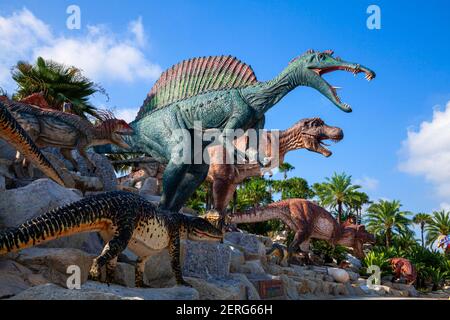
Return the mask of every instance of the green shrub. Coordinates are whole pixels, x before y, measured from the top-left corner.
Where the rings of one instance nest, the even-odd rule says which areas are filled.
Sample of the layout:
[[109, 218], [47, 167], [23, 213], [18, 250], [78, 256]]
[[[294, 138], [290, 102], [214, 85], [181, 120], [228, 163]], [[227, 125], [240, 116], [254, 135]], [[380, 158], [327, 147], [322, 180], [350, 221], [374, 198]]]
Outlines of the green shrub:
[[318, 255], [324, 258], [325, 262], [333, 262], [335, 259], [338, 264], [345, 259], [346, 253], [349, 251], [344, 247], [339, 245], [333, 246], [326, 241], [313, 239], [311, 243], [312, 250], [314, 254]]
[[365, 257], [362, 262], [363, 266], [363, 272], [367, 274], [367, 268], [373, 265], [374, 265], [379, 267], [381, 272], [381, 276], [392, 275], [392, 268], [389, 262], [390, 257], [385, 251], [379, 250], [373, 250], [368, 253]]

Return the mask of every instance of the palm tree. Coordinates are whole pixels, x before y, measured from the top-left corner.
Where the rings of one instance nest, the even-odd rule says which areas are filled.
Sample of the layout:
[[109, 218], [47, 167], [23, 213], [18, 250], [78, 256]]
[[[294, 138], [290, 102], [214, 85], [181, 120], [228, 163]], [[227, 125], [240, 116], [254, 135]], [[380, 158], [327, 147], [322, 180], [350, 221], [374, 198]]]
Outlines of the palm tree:
[[421, 233], [421, 243], [423, 248], [425, 246], [424, 239], [424, 231], [425, 225], [429, 224], [432, 220], [431, 216], [429, 214], [423, 213], [418, 213], [413, 217], [412, 222], [415, 224], [420, 225]]
[[350, 204], [349, 205], [350, 209], [356, 216], [355, 222], [356, 224], [361, 223], [362, 217], [362, 210], [364, 205], [367, 204], [371, 203], [369, 199], [369, 196], [364, 192], [355, 191]]
[[349, 208], [354, 201], [358, 195], [356, 192], [361, 187], [358, 185], [352, 185], [351, 180], [351, 176], [344, 173], [339, 174], [335, 173], [331, 178], [326, 177], [326, 182], [321, 183], [317, 183], [313, 185], [313, 189], [316, 194], [319, 198], [320, 202], [323, 206], [328, 207], [333, 210], [337, 208], [338, 218], [339, 224], [342, 220], [343, 206]]
[[443, 210], [439, 211], [433, 212], [432, 220], [426, 225], [425, 229], [427, 233], [426, 239], [428, 244], [431, 245], [437, 240], [439, 236], [444, 235], [450, 235], [450, 212]]
[[295, 169], [295, 167], [289, 163], [287, 162], [283, 162], [279, 167], [279, 171], [283, 173], [283, 177], [285, 181], [287, 178], [287, 173]]
[[18, 92], [12, 97], [18, 101], [34, 93], [43, 93], [44, 97], [49, 105], [54, 109], [61, 110], [66, 102], [71, 104], [71, 112], [80, 116], [85, 117], [86, 113], [98, 118], [95, 107], [90, 104], [88, 100], [91, 95], [98, 92], [106, 95], [105, 90], [82, 75], [80, 70], [74, 67], [68, 67], [62, 64], [49, 60], [45, 60], [41, 57], [38, 57], [35, 66], [23, 61], [18, 62], [12, 71], [12, 78], [18, 83]]
[[246, 180], [241, 184], [237, 190], [237, 210], [245, 210], [251, 208], [256, 208], [260, 206], [272, 202], [272, 198], [271, 194], [268, 190], [268, 186], [267, 182], [264, 178], [258, 177], [253, 177]]
[[410, 224], [410, 220], [406, 216], [411, 213], [400, 210], [401, 206], [400, 202], [396, 200], [390, 201], [381, 200], [377, 203], [373, 203], [367, 210], [368, 213], [367, 218], [367, 225], [369, 231], [380, 235], [384, 235], [386, 247], [389, 248], [392, 242], [393, 233], [395, 232], [401, 234], [410, 232], [408, 225]]

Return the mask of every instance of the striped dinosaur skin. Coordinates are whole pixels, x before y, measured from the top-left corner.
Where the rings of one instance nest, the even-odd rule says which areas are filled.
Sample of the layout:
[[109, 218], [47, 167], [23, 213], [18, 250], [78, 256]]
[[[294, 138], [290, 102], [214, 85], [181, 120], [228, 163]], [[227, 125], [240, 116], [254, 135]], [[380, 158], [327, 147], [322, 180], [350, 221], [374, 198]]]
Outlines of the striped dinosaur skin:
[[102, 266], [106, 266], [106, 281], [111, 282], [118, 255], [127, 247], [139, 257], [136, 264], [136, 287], [144, 287], [143, 274], [145, 263], [151, 256], [160, 251], [167, 248], [171, 257], [171, 264], [177, 283], [181, 285], [189, 285], [183, 280], [180, 264], [180, 239], [186, 239], [204, 241], [222, 241], [222, 232], [203, 219], [178, 213], [170, 213], [157, 210], [153, 204], [135, 194], [119, 191], [114, 191], [86, 197], [81, 200], [50, 211], [19, 226], [0, 233], [0, 255], [30, 247], [55, 239], [83, 232], [99, 232], [106, 244], [100, 255], [94, 259], [90, 272], [90, 278], [94, 280], [100, 280]]
[[41, 152], [26, 132], [11, 114], [1, 100], [0, 103], [0, 137], [7, 142], [23, 155], [32, 163], [46, 175], [59, 184], [64, 186], [64, 183], [58, 172], [48, 160]]

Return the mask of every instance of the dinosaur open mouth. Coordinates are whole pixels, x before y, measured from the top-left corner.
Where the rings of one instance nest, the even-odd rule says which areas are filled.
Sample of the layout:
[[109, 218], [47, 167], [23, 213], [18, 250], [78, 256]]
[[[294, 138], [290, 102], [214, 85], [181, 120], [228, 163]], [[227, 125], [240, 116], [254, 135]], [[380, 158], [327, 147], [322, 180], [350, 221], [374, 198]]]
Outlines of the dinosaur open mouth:
[[[343, 139], [343, 135], [333, 136], [316, 136], [308, 134], [303, 134], [309, 138], [306, 141], [306, 147], [308, 150], [316, 152], [321, 154], [326, 157], [332, 156], [332, 152], [326, 147], [330, 147], [331, 144], [326, 143], [325, 141], [330, 141], [334, 143], [337, 143]], [[309, 139], [309, 144], [308, 142]]]
[[351, 107], [349, 104], [341, 102], [341, 99], [337, 93], [338, 87], [330, 85], [322, 76], [324, 74], [339, 70], [350, 72], [355, 76], [360, 73], [364, 73], [366, 80], [370, 81], [375, 78], [375, 74], [373, 71], [358, 64], [344, 64], [340, 65], [336, 65], [322, 68], [316, 67], [309, 68], [312, 71], [320, 77], [322, 84], [318, 89], [328, 97], [334, 103], [340, 108], [344, 111], [351, 112]]

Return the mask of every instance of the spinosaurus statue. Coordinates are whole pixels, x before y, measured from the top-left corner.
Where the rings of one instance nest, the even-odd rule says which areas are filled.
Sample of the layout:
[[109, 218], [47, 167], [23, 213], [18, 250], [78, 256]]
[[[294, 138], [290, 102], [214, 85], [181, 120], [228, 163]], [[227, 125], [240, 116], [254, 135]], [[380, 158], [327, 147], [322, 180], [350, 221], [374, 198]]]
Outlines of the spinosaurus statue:
[[41, 152], [40, 150], [27, 133], [20, 125], [8, 110], [2, 101], [0, 101], [0, 138], [7, 142], [19, 152], [29, 161], [50, 178], [62, 186], [65, 185], [60, 173], [56, 169]]
[[[234, 155], [246, 159], [247, 157], [233, 147], [231, 140], [235, 138], [235, 129], [245, 131], [251, 128], [260, 129], [264, 127], [264, 114], [283, 98], [287, 94], [298, 86], [308, 86], [316, 89], [343, 111], [351, 112], [350, 106], [342, 102], [335, 89], [322, 78], [324, 74], [339, 70], [351, 72], [355, 75], [362, 72], [369, 81], [375, 77], [375, 72], [356, 63], [347, 62], [334, 56], [332, 51], [317, 52], [310, 50], [304, 54], [292, 60], [286, 68], [276, 77], [269, 81], [259, 82], [250, 66], [230, 56], [203, 57], [186, 60], [173, 66], [163, 73], [150, 92], [134, 121], [130, 125], [136, 134], [125, 138], [126, 142], [132, 147], [128, 152], [146, 153], [162, 163], [167, 164], [163, 177], [163, 192], [160, 204], [161, 209], [178, 212], [188, 199], [207, 176], [209, 164], [204, 162], [196, 164], [193, 160], [197, 155], [193, 152], [193, 142], [190, 147], [190, 163], [180, 161], [180, 129], [189, 132], [192, 140], [196, 131], [195, 123], [200, 122], [202, 130], [215, 129], [222, 130], [216, 141], [229, 151], [233, 150]], [[121, 153], [125, 151], [110, 147], [97, 147], [96, 152], [107, 153]], [[266, 159], [258, 158], [258, 163], [262, 166]], [[203, 148], [210, 142], [203, 141]]]
[[10, 252], [14, 252], [55, 239], [85, 232], [99, 232], [106, 243], [102, 252], [93, 262], [89, 275], [92, 280], [101, 280], [101, 268], [106, 266], [106, 283], [111, 282], [119, 254], [128, 247], [132, 251], [138, 256], [135, 279], [136, 287], [145, 287], [143, 273], [146, 261], [153, 255], [161, 250], [168, 249], [171, 259], [171, 265], [177, 284], [190, 286], [183, 278], [180, 263], [180, 239], [220, 242], [224, 237], [221, 231], [202, 218], [176, 213], [169, 214], [158, 211], [153, 204], [135, 194], [119, 191], [114, 191], [90, 196], [50, 211], [26, 222], [15, 228], [11, 228], [0, 232], [0, 256]]
[[69, 160], [73, 166], [75, 171], [78, 171], [78, 165], [72, 156], [71, 151], [75, 148], [85, 160], [91, 171], [95, 171], [95, 166], [88, 157], [86, 151], [88, 147], [99, 145], [112, 143], [123, 148], [130, 148], [123, 140], [123, 135], [131, 135], [133, 132], [132, 128], [123, 120], [115, 119], [111, 113], [107, 112], [100, 112], [102, 120], [99, 124], [94, 126], [91, 122], [76, 115], [64, 112], [53, 110], [46, 110], [27, 103], [17, 102], [3, 98], [2, 100], [21, 125], [39, 148], [50, 147], [54, 147], [59, 148], [61, 153], [65, 159]]
[[[324, 144], [324, 140], [332, 140], [337, 142], [343, 139], [343, 132], [340, 128], [327, 125], [321, 118], [310, 118], [299, 121], [287, 130], [280, 131], [278, 137], [274, 137], [271, 131], [262, 136], [263, 141], [259, 142], [264, 146], [264, 157], [272, 159], [273, 156], [278, 157], [279, 162], [271, 161], [268, 166], [262, 168], [256, 164], [247, 163], [245, 164], [227, 164], [222, 161], [217, 163], [214, 161], [216, 152], [223, 156], [224, 153], [221, 146], [213, 146], [208, 149], [211, 161], [207, 179], [212, 183], [213, 202], [214, 206], [213, 209], [224, 215], [226, 209], [232, 198], [238, 184], [242, 183], [246, 178], [259, 176], [283, 163], [285, 155], [290, 151], [300, 149], [304, 149], [321, 154], [326, 157], [330, 157], [332, 153]], [[235, 144], [239, 149], [241, 145], [246, 145], [246, 141], [248, 137], [244, 135], [236, 140]], [[279, 148], [276, 150], [278, 154], [272, 156], [272, 143], [278, 143]]]
[[[289, 244], [288, 251], [290, 256], [299, 249], [302, 252], [309, 252], [310, 239], [318, 239], [325, 240], [333, 245], [337, 244], [347, 247], [352, 248], [355, 254], [359, 258], [364, 258], [363, 243], [375, 243], [375, 237], [366, 231], [364, 225], [355, 225], [347, 223], [339, 224], [328, 211], [311, 201], [303, 199], [287, 199], [267, 205], [263, 207], [249, 210], [245, 212], [240, 212], [230, 215], [227, 222], [238, 224], [243, 223], [253, 223], [267, 221], [277, 219], [283, 221], [290, 230], [294, 232], [294, 240]], [[221, 217], [216, 213], [208, 213], [203, 217], [214, 224]]]

